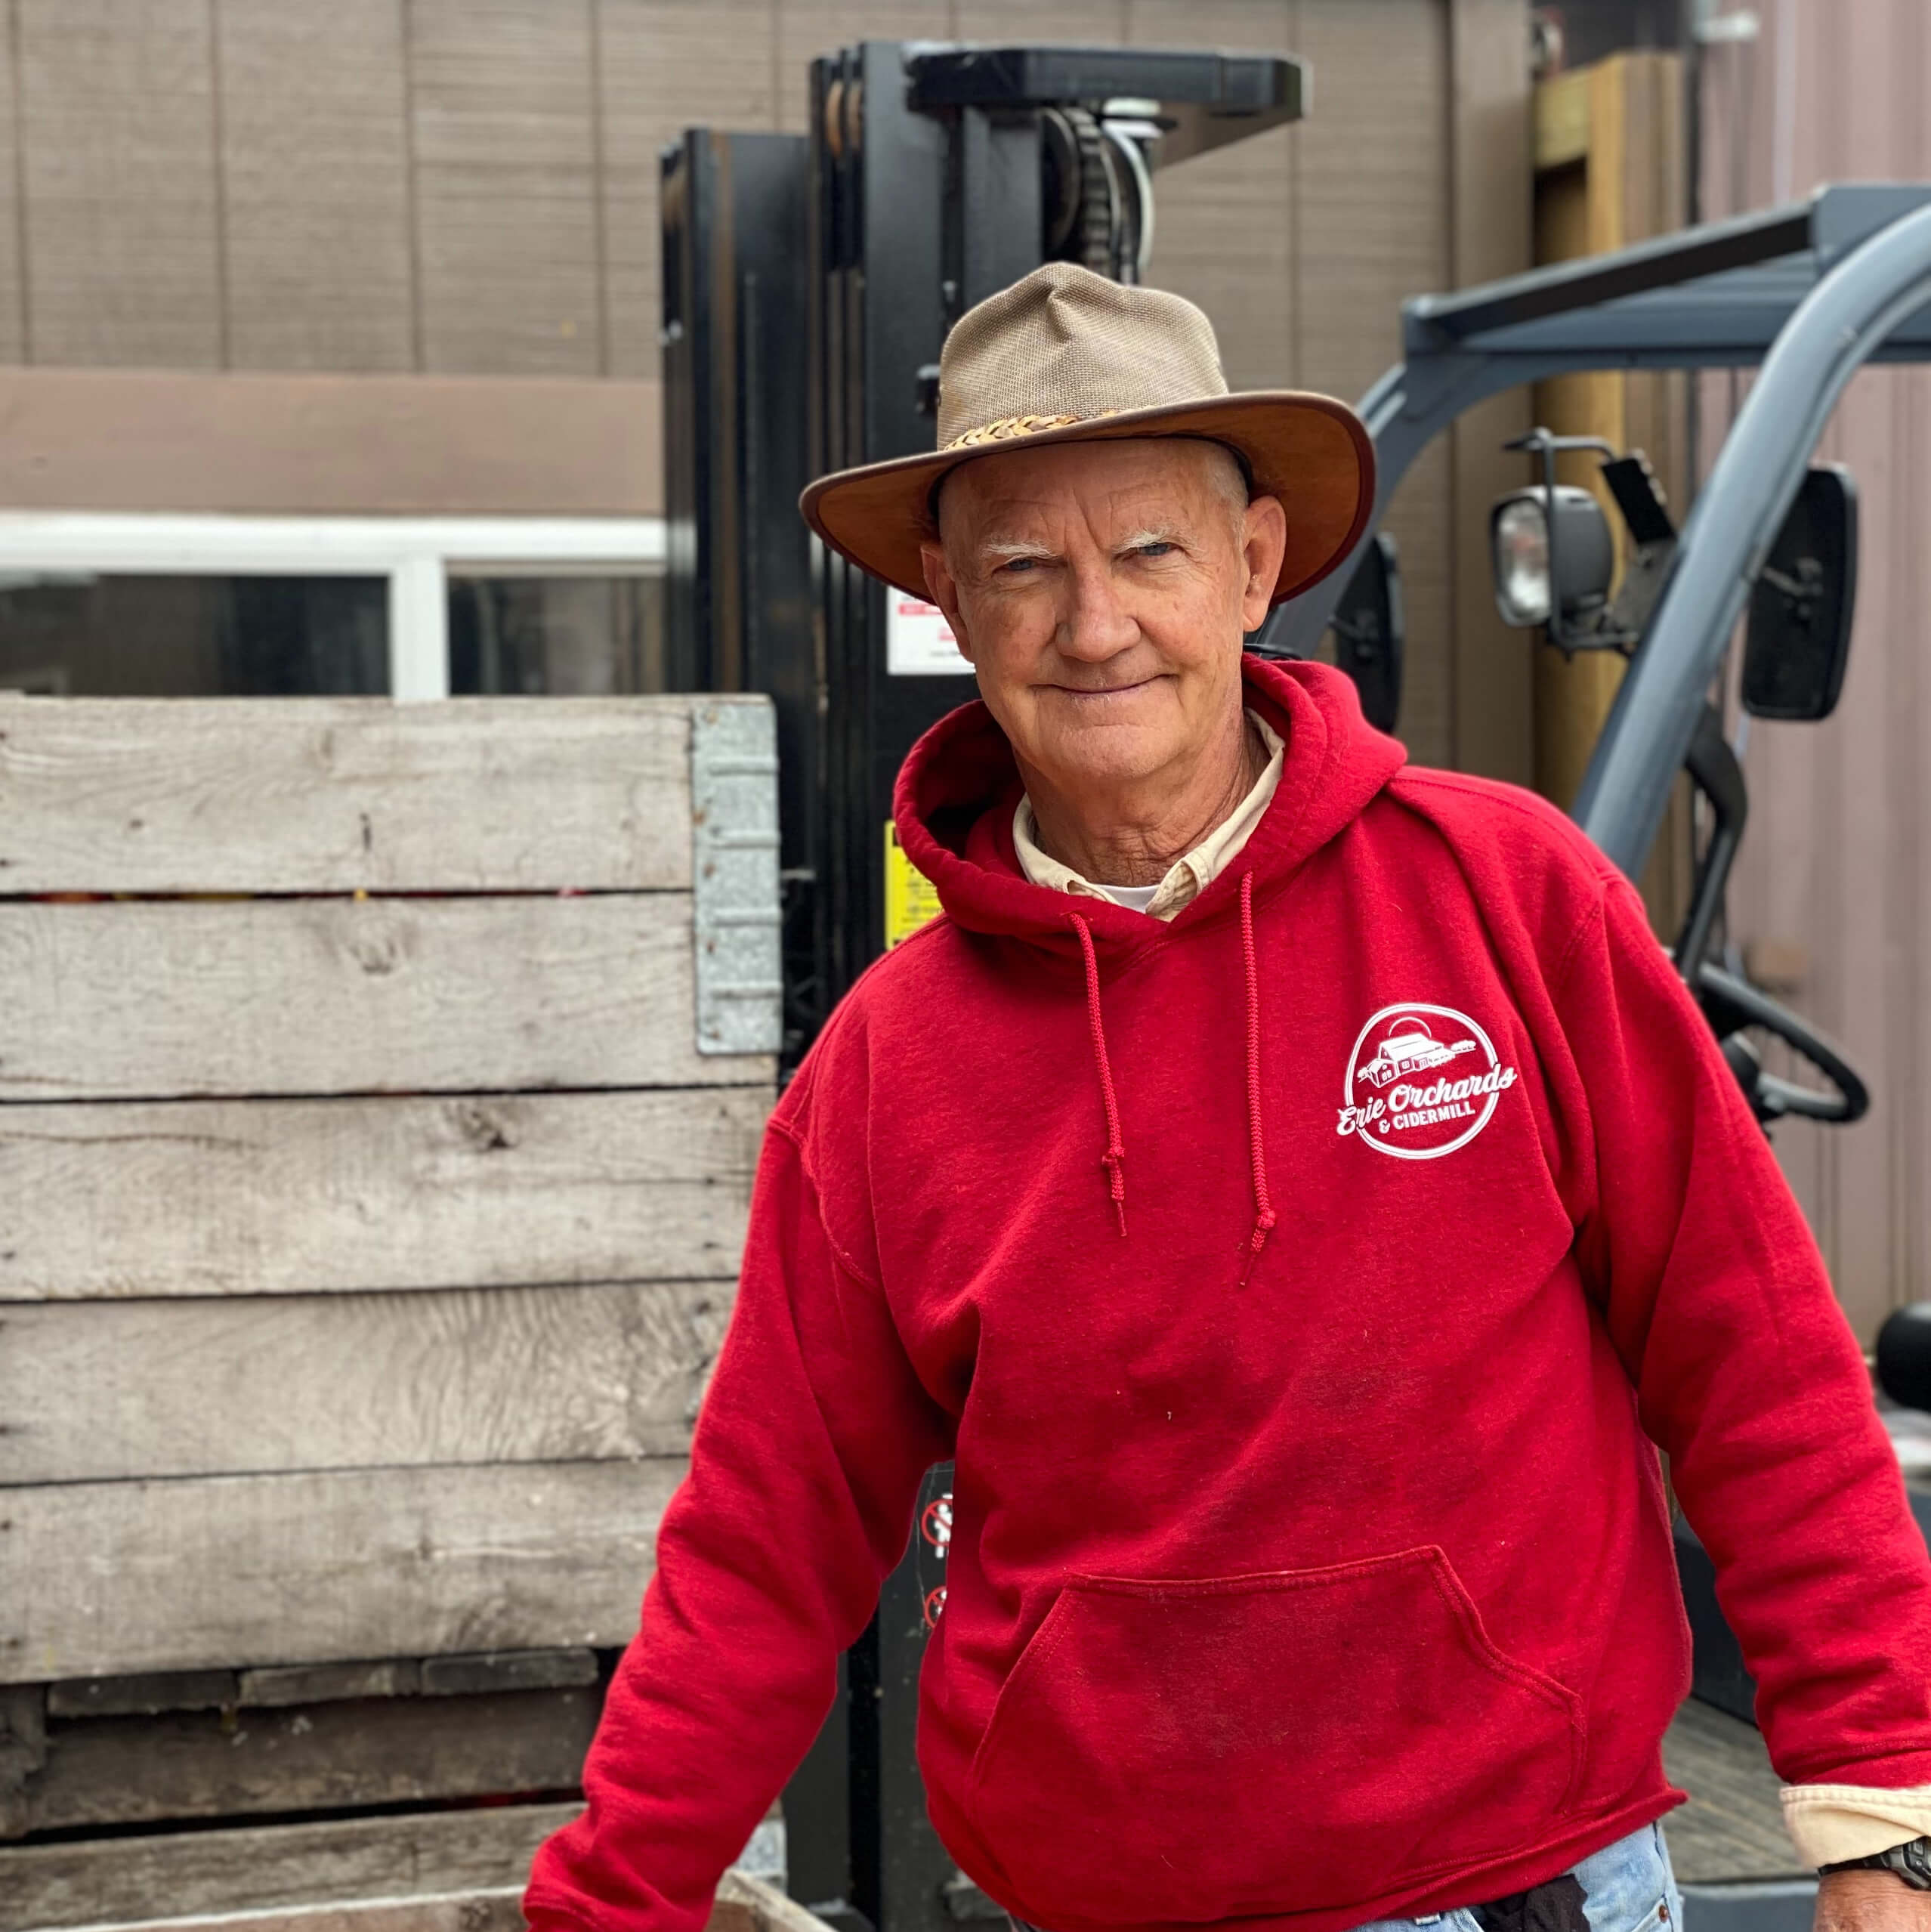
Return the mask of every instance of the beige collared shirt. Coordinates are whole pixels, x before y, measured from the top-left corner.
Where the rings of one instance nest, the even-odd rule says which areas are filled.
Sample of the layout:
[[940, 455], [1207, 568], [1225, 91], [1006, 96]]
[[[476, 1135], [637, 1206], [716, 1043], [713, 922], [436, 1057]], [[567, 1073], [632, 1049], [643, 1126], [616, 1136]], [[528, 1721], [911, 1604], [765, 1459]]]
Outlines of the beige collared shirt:
[[[1234, 812], [1197, 846], [1176, 860], [1162, 878], [1144, 910], [1149, 917], [1169, 920], [1219, 874], [1244, 847], [1274, 796], [1284, 765], [1284, 740], [1251, 709], [1244, 714], [1258, 732], [1268, 756], [1265, 769]], [[1046, 853], [1037, 845], [1030, 801], [1023, 796], [1015, 813], [1013, 831], [1016, 855], [1024, 874], [1031, 883], [1079, 895], [1120, 901], [1101, 885], [1093, 883]]]

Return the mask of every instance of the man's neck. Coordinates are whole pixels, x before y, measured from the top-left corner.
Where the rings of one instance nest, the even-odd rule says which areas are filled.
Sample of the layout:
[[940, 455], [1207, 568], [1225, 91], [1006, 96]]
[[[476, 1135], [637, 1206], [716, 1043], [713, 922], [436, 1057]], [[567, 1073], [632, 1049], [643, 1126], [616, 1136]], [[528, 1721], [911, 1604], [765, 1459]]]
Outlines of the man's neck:
[[1258, 732], [1244, 713], [1218, 753], [1179, 780], [1139, 787], [1101, 799], [1074, 801], [1030, 770], [1022, 770], [1033, 818], [1035, 837], [1041, 849], [1092, 883], [1142, 886], [1157, 883], [1179, 858], [1200, 844], [1235, 813], [1266, 767], [1268, 753]]

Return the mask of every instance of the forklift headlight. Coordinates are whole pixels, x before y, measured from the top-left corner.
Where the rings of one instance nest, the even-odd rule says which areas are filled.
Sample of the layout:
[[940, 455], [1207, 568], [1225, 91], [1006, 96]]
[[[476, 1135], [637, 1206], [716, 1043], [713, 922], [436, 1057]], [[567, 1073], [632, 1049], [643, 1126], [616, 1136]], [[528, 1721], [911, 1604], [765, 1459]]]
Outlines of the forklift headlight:
[[1553, 604], [1564, 620], [1583, 617], [1600, 608], [1606, 600], [1614, 570], [1614, 546], [1605, 516], [1592, 493], [1578, 487], [1559, 484], [1552, 493], [1536, 487], [1510, 493], [1498, 501], [1491, 514], [1492, 561], [1498, 610], [1505, 624], [1528, 628], [1549, 623]]
[[1538, 495], [1506, 500], [1497, 507], [1491, 522], [1494, 573], [1499, 611], [1504, 623], [1513, 626], [1531, 626], [1546, 622], [1550, 608], [1548, 533], [1545, 507]]

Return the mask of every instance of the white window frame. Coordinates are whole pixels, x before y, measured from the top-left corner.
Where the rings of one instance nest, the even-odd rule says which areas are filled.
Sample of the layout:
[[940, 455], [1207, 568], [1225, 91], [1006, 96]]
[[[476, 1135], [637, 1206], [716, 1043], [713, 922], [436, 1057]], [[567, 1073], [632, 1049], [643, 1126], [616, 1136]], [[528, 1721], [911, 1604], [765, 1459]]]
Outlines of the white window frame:
[[95, 512], [0, 512], [0, 571], [86, 571], [97, 573], [382, 577], [387, 580], [391, 697], [398, 702], [433, 701], [449, 696], [448, 586], [450, 577], [497, 574], [635, 575], [662, 571], [668, 551], [665, 521], [660, 518], [422, 517], [302, 517]]

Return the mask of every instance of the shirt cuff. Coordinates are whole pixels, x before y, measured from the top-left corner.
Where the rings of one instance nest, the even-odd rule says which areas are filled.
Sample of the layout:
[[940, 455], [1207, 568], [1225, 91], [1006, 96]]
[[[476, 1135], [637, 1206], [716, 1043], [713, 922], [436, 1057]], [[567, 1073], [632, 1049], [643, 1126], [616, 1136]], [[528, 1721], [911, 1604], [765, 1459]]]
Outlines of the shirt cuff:
[[1812, 1867], [1861, 1858], [1931, 1834], [1931, 1785], [1892, 1789], [1840, 1784], [1810, 1784], [1783, 1788], [1781, 1798], [1786, 1826], [1801, 1858]]

